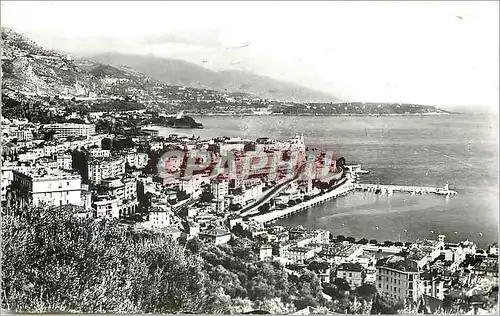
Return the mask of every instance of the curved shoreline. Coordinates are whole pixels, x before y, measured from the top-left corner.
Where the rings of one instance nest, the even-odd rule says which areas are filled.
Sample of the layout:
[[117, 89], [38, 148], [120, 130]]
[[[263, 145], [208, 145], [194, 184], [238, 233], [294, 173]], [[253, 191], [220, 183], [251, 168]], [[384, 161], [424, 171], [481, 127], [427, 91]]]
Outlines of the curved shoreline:
[[282, 210], [277, 210], [264, 214], [249, 217], [249, 220], [265, 223], [273, 221], [305, 210], [311, 207], [332, 199], [345, 195], [355, 190], [354, 184], [350, 179], [346, 178], [345, 182], [341, 184], [337, 187], [319, 196], [317, 196], [308, 201], [304, 201], [296, 205], [286, 208]]

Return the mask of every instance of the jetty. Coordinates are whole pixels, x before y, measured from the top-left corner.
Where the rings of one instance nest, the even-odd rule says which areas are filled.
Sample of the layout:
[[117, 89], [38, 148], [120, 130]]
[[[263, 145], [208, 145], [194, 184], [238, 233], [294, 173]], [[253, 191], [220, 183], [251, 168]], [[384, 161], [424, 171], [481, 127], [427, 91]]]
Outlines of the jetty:
[[356, 189], [350, 179], [348, 177], [345, 182], [336, 188], [329, 191], [325, 193], [315, 197], [307, 201], [302, 202], [296, 205], [280, 210], [275, 210], [265, 214], [261, 214], [247, 217], [251, 220], [263, 223], [271, 222], [280, 218], [284, 218], [303, 211], [309, 208], [320, 204], [326, 201], [334, 199], [338, 197], [346, 195]]
[[394, 192], [406, 192], [412, 194], [429, 194], [450, 195], [454, 195], [458, 194], [458, 191], [450, 190], [448, 184], [443, 187], [414, 186], [398, 185], [375, 184], [359, 183], [355, 183], [354, 186], [356, 190], [365, 191], [384, 194], [391, 194]]

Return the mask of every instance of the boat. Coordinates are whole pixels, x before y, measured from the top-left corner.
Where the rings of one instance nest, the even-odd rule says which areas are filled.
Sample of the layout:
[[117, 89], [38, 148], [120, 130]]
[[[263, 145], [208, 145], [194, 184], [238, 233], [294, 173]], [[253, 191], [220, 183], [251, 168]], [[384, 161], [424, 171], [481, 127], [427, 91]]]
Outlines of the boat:
[[358, 174], [368, 174], [371, 172], [367, 170], [365, 170], [360, 169], [355, 172]]

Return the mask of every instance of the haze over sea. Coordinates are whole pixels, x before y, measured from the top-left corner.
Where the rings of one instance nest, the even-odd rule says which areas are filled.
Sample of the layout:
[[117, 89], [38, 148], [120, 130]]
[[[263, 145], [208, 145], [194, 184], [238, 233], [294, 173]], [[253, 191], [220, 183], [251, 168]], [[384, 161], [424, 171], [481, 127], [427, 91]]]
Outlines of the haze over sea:
[[483, 246], [496, 241], [498, 234], [498, 149], [497, 120], [494, 116], [474, 115], [443, 115], [439, 116], [368, 116], [364, 117], [344, 116], [198, 116], [193, 118], [205, 125], [203, 130], [194, 130], [162, 128], [159, 135], [166, 136], [172, 133], [197, 135], [206, 138], [225, 136], [249, 138], [267, 137], [286, 139], [298, 133], [304, 133], [307, 146], [334, 151], [336, 155], [345, 157], [348, 164], [360, 163], [363, 169], [372, 171], [367, 175], [361, 176], [361, 182], [388, 184], [442, 186], [446, 183], [459, 192], [458, 196], [416, 195], [397, 193], [391, 196], [362, 192], [357, 192], [320, 205], [277, 222], [282, 225], [301, 225], [311, 228], [324, 228], [336, 235], [341, 235], [380, 240], [413, 240], [417, 238], [437, 238], [437, 234], [445, 234], [450, 241], [469, 239]]

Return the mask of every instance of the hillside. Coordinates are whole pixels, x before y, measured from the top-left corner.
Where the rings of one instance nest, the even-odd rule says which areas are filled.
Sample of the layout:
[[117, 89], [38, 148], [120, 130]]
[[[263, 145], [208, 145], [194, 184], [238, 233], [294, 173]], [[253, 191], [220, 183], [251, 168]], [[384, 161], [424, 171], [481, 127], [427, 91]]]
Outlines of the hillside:
[[54, 51], [43, 48], [27, 38], [9, 29], [2, 28], [2, 89], [13, 90], [29, 93], [33, 93], [55, 95], [62, 95], [85, 96], [97, 89], [95, 78], [90, 74], [83, 71], [77, 67], [71, 57]]
[[6, 91], [13, 91], [28, 95], [54, 96], [67, 97], [105, 98], [131, 96], [139, 96], [147, 99], [155, 97], [152, 92], [157, 86], [164, 86], [150, 78], [129, 68], [123, 67], [115, 67], [86, 60], [75, 60], [70, 56], [40, 46], [28, 38], [7, 28], [2, 28], [2, 89]]
[[110, 53], [91, 56], [89, 59], [106, 64], [128, 66], [161, 82], [170, 85], [176, 85], [204, 89], [209, 89], [233, 93], [240, 92], [257, 96], [261, 98], [271, 99], [279, 101], [312, 102], [335, 102], [339, 100], [334, 97], [323, 93], [282, 81], [251, 73], [240, 71], [224, 71], [216, 72], [194, 64], [184, 61], [175, 59], [161, 58], [153, 56], [131, 55]]
[[[116, 105], [115, 100], [131, 99], [140, 103], [147, 107], [162, 107], [167, 110], [178, 111], [185, 107], [196, 108], [207, 103], [218, 104], [225, 104], [229, 102], [234, 105], [256, 99], [254, 97], [244, 93], [236, 95], [205, 89], [184, 88], [179, 80], [176, 85], [170, 85], [157, 81], [129, 66], [115, 66], [86, 59], [74, 59], [69, 55], [42, 47], [26, 37], [7, 28], [2, 28], [2, 94], [6, 96], [16, 104], [16, 100], [24, 104], [27, 99], [38, 102], [47, 97], [56, 97], [60, 99], [71, 99], [84, 100], [102, 105], [104, 101]], [[184, 72], [185, 77], [194, 76], [198, 71], [192, 73]], [[56, 103], [54, 107], [64, 107], [67, 105]]]

